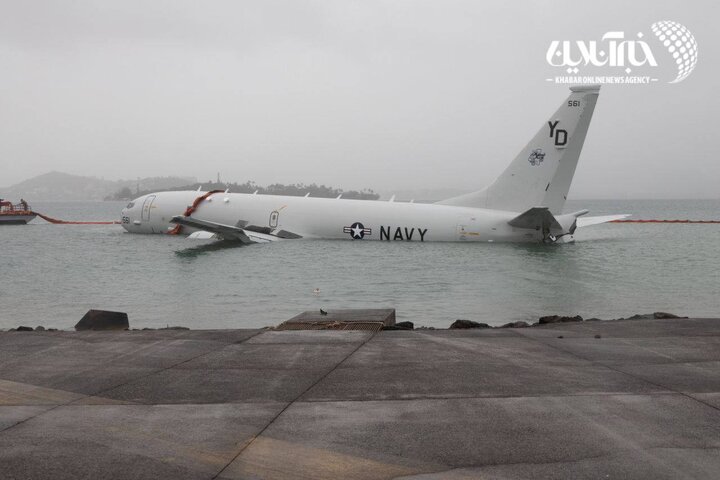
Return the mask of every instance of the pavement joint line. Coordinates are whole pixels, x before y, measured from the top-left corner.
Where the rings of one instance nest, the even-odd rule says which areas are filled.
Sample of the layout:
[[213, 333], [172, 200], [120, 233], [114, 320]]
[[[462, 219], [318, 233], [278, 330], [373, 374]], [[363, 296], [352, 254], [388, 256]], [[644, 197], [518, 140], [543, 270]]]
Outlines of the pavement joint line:
[[[244, 343], [249, 340], [262, 333], [264, 331], [260, 330], [245, 339], [236, 343], [224, 344], [219, 348], [210, 350], [187, 359], [181, 361], [166, 367], [155, 370], [144, 375], [139, 376], [122, 383], [101, 390], [89, 396], [101, 396], [101, 394], [106, 393], [117, 388], [128, 385], [157, 374], [169, 370], [207, 355], [216, 353], [232, 345], [236, 345]], [[73, 401], [69, 403], [77, 402], [78, 400]]]
[[[591, 362], [593, 364], [601, 366], [617, 373], [619, 373], [654, 386], [659, 387], [683, 396], [693, 401], [701, 404], [719, 412], [720, 408], [680, 390], [655, 382], [646, 379], [622, 370], [611, 365], [599, 361], [586, 358], [574, 352], [566, 350], [550, 343], [540, 340], [550, 338], [548, 337], [531, 337], [536, 341], [544, 345], [575, 357], [582, 360]], [[696, 363], [704, 363], [702, 362], [693, 362]], [[679, 362], [683, 364], [687, 362]]]
[[356, 399], [336, 400], [304, 400], [296, 401], [296, 403], [354, 403], [377, 402], [404, 402], [441, 400], [439, 401], [477, 399], [482, 400], [503, 399], [501, 400], [516, 399], [537, 399], [552, 398], [595, 397], [630, 396], [674, 396], [681, 395], [680, 392], [672, 391], [665, 391], [663, 392], [646, 392], [642, 393], [630, 392], [607, 392], [585, 393], [552, 394], [542, 395], [470, 395], [448, 396], [422, 396], [407, 398]]
[[[554, 398], [570, 398], [628, 396], [681, 396], [683, 394], [673, 391], [657, 392], [636, 393], [628, 392], [609, 392], [565, 394], [529, 395], [471, 395], [440, 397], [432, 396], [421, 396], [409, 398], [356, 399], [334, 400], [295, 400], [294, 404], [337, 403], [399, 402], [427, 401], [438, 400], [442, 401], [453, 400], [470, 400], [474, 399], [483, 400], [533, 399]], [[175, 402], [168, 402], [148, 404], [140, 403], [86, 404], [75, 403], [83, 398], [62, 406], [69, 408], [82, 408], [105, 407], [111, 405], [117, 407], [145, 407], [168, 406], [190, 406], [195, 405], [199, 406], [216, 405], [242, 405], [263, 404], [267, 403], [260, 401], [217, 402], [195, 402], [191, 403]], [[39, 407], [52, 405], [48, 404], [29, 405], [25, 404], [2, 404], [1, 407], [35, 406]]]
[[647, 380], [643, 378], [621, 370], [608, 366], [606, 367], [610, 369], [629, 376], [635, 378], [639, 379], [660, 387], [664, 388], [681, 395], [689, 399], [706, 406], [717, 411], [720, 411], [720, 408], [712, 404], [695, 397], [693, 395], [686, 392], [669, 387], [665, 385]]
[[[560, 464], [560, 465], [576, 463], [584, 461], [610, 457], [616, 457], [619, 452], [612, 454], [604, 454], [584, 456], [566, 460], [559, 460], [543, 462], [533, 461], [535, 462], [517, 462], [503, 463], [499, 462], [476, 464], [460, 464], [457, 466], [453, 466], [452, 470], [466, 469], [470, 469], [474, 468], [479, 469], [483, 468], [503, 466], [504, 467], [509, 466], [532, 465], [549, 465]], [[445, 472], [436, 472], [440, 474]]]
[[[222, 350], [230, 345], [237, 345], [245, 342], [264, 332], [264, 330], [260, 330], [240, 342], [229, 344], [225, 344], [218, 349], [213, 349], [185, 360], [176, 363], [167, 367], [161, 368], [140, 376], [107, 388], [103, 389], [91, 394], [84, 394], [81, 398], [55, 405], [48, 409], [23, 419], [1, 430], [0, 435], [18, 426], [38, 417], [46, 414], [62, 407], [70, 406], [80, 401], [88, 398], [101, 396], [101, 394], [132, 383], [173, 368], [206, 355]], [[135, 404], [138, 405], [147, 405], [145, 404]]]
[[299, 400], [304, 395], [326, 378], [339, 367], [343, 363], [369, 342], [378, 333], [373, 331], [355, 348], [350, 352], [335, 365], [298, 395], [284, 406], [261, 430], [248, 441], [244, 443], [238, 452], [217, 474], [213, 476], [211, 480], [216, 480], [238, 457], [258, 438], [289, 408]]
[[[544, 341], [548, 339], [548, 337], [532, 337], [532, 339], [543, 345], [564, 353], [568, 354], [577, 358], [608, 369], [635, 379], [645, 383], [659, 387], [668, 391], [666, 393], [673, 395], [679, 395], [706, 405], [705, 402], [700, 401], [680, 391], [649, 381], [645, 379], [614, 368], [599, 361], [585, 358], [580, 355]], [[707, 405], [719, 411], [720, 410], [711, 405]]]
[[[573, 459], [542, 462], [521, 462], [501, 463], [465, 464], [452, 468], [452, 470], [469, 469], [479, 469], [503, 466], [504, 467], [510, 466], [531, 465], [563, 465], [576, 463], [584, 461], [605, 458], [617, 458], [624, 450], [619, 450], [612, 453], [578, 457]], [[686, 450], [720, 450], [720, 447], [652, 447], [647, 450], [681, 449]], [[446, 471], [436, 472], [437, 473], [443, 473]]]

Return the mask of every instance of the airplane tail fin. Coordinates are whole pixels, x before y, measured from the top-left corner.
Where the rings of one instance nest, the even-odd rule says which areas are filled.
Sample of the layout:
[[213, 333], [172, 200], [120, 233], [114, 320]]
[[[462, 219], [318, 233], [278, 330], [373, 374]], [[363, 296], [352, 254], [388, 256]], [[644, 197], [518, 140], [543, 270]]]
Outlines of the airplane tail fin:
[[577, 164], [599, 93], [600, 85], [570, 86], [571, 94], [560, 106], [553, 116], [546, 121], [534, 137], [516, 157], [503, 173], [488, 187], [482, 190], [438, 202], [439, 204], [503, 210], [521, 212], [535, 206], [545, 206], [554, 214], [560, 214], [564, 205]]

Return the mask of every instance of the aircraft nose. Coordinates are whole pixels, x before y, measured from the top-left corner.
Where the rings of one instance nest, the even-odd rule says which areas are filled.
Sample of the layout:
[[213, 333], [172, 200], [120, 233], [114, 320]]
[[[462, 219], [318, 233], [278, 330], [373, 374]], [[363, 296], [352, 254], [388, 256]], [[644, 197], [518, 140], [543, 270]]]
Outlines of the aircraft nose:
[[134, 211], [135, 203], [136, 202], [132, 201], [124, 207], [121, 212], [121, 224], [126, 230], [130, 231], [133, 225], [134, 217], [133, 213]]

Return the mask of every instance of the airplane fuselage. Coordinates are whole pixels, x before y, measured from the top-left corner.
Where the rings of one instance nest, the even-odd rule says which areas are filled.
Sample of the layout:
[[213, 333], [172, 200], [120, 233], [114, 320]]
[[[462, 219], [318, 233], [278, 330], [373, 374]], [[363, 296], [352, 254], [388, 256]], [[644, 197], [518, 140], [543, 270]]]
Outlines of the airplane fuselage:
[[[284, 231], [306, 238], [427, 242], [433, 241], [536, 242], [544, 240], [542, 231], [513, 227], [508, 224], [519, 212], [430, 204], [399, 202], [244, 194], [218, 192], [201, 201], [191, 218], [219, 224], [266, 230], [272, 232]], [[181, 191], [155, 193], [138, 198], [122, 211], [122, 225], [129, 233], [169, 233], [175, 226], [170, 219], [181, 214], [204, 192]], [[197, 229], [182, 227], [182, 232], [187, 235]]]
[[383, 201], [352, 200], [213, 192], [207, 195], [198, 191], [164, 192], [143, 196], [130, 203], [122, 213], [122, 226], [132, 233], [184, 233], [199, 238], [215, 237], [249, 244], [289, 238], [367, 240], [394, 242], [466, 241], [475, 242], [538, 242], [551, 243], [572, 241], [576, 227], [607, 222], [624, 216], [578, 218], [589, 212], [583, 210], [569, 214], [562, 213], [599, 93], [599, 85], [570, 86], [571, 93], [551, 117], [546, 117], [537, 132], [494, 182], [484, 189], [429, 204]]

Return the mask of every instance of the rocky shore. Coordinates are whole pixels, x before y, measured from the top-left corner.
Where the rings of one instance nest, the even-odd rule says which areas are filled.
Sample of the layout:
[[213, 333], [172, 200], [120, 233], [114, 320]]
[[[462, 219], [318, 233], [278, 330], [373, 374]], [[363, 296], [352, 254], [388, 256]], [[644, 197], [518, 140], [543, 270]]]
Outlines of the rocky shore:
[[[539, 317], [537, 322], [531, 323], [524, 321], [509, 322], [499, 326], [492, 326], [488, 324], [465, 319], [458, 319], [451, 323], [448, 329], [523, 328], [558, 323], [631, 320], [658, 319], [678, 319], [689, 318], [665, 312], [655, 312], [644, 314], [636, 314], [626, 318], [602, 319], [594, 317], [586, 319], [579, 315], [572, 316], [554, 315], [543, 316]], [[127, 314], [123, 312], [113, 312], [90, 310], [73, 328], [78, 331], [85, 330], [180, 330], [189, 330], [189, 327], [168, 325], [160, 328], [153, 328], [131, 329], [129, 323]], [[408, 321], [402, 321], [382, 328], [386, 330], [437, 330], [437, 327], [415, 326], [414, 322]], [[18, 326], [7, 331], [20, 331], [24, 332], [35, 331], [60, 331], [56, 328], [46, 328], [42, 326], [33, 327], [27, 326]], [[269, 330], [274, 327], [264, 327]]]

